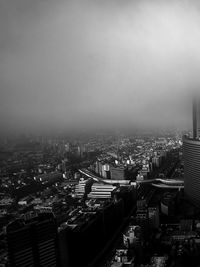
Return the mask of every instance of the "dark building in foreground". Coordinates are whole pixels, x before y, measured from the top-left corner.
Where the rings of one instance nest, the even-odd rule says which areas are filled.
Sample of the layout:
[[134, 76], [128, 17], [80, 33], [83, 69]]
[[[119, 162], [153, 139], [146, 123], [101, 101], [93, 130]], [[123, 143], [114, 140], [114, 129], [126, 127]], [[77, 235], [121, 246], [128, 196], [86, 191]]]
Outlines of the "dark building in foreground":
[[184, 163], [184, 189], [185, 193], [194, 204], [199, 205], [200, 203], [200, 103], [195, 100], [193, 102], [193, 138], [184, 137], [183, 140]]
[[30, 213], [21, 218], [16, 220], [10, 223], [6, 228], [6, 234], [8, 254], [9, 266], [14, 267], [36, 266], [39, 267], [45, 266], [54, 267], [59, 266], [58, 258], [57, 243], [57, 229], [54, 217], [52, 213]]

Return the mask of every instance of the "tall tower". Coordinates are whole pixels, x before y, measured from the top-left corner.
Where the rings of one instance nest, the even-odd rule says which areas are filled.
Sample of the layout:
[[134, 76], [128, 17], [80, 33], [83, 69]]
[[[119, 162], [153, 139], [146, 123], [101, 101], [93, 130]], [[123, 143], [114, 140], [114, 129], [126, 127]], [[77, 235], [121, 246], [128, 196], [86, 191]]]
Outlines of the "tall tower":
[[58, 262], [57, 237], [57, 229], [54, 216], [50, 213], [44, 213], [36, 214], [30, 213], [25, 216], [12, 222], [6, 227], [7, 245], [8, 254], [9, 266], [13, 267], [22, 266], [28, 266], [39, 267], [45, 266], [54, 267], [59, 266]]
[[193, 138], [196, 139], [197, 137], [197, 103], [195, 99], [193, 99]]
[[193, 99], [193, 138], [195, 139], [199, 139], [200, 137], [200, 101], [197, 99]]
[[183, 140], [183, 145], [184, 165], [184, 191], [185, 193], [193, 203], [199, 206], [200, 204], [200, 103], [197, 99], [193, 100], [193, 138], [184, 137]]

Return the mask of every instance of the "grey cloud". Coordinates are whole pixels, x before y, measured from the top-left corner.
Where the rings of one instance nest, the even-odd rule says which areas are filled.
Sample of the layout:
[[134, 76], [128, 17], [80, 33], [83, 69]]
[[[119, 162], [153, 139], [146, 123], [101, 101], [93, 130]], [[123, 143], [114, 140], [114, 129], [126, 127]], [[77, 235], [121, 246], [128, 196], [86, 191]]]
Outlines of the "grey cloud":
[[57, 129], [90, 127], [117, 127], [141, 124], [149, 126], [154, 125], [170, 125], [185, 126], [190, 124], [190, 105], [191, 97], [190, 92], [199, 88], [200, 53], [200, 19], [198, 1], [92, 1], [55, 1], [5, 0], [1, 2], [0, 25], [1, 38], [0, 45], [0, 79], [1, 83], [0, 100], [0, 121], [4, 128], [15, 129], [40, 130], [44, 128]]

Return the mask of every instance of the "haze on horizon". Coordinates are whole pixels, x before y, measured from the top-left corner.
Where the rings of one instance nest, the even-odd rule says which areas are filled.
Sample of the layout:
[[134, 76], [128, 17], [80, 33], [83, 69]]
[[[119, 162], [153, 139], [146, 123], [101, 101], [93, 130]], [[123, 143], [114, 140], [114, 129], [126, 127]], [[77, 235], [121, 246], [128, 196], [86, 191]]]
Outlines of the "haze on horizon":
[[155, 0], [137, 0], [133, 1], [111, 0], [33, 0], [1, 0], [0, 5], [0, 118], [1, 131], [8, 132], [36, 132], [72, 129], [130, 128], [139, 125], [143, 127], [189, 127], [192, 123], [191, 104], [193, 92], [200, 87], [200, 4], [196, 1], [173, 0], [169, 1]]

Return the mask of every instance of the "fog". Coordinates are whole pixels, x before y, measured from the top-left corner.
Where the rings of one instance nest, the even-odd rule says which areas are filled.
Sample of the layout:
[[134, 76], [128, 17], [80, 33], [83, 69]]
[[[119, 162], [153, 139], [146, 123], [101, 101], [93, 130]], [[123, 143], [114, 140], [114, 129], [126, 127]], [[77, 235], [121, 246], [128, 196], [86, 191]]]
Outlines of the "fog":
[[190, 127], [192, 123], [191, 118], [192, 93], [200, 88], [200, 6], [197, 1], [158, 1], [88, 0], [33, 0], [1, 0], [0, 6], [0, 119], [1, 131], [16, 132], [27, 131], [31, 132], [52, 131], [73, 129], [128, 128], [141, 126], [150, 127]]

